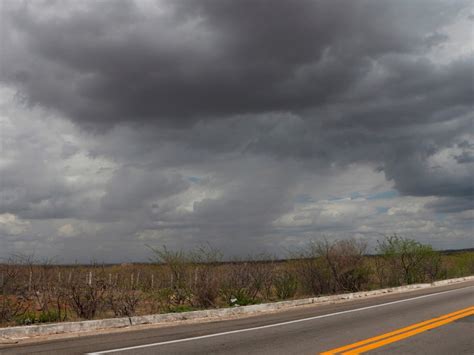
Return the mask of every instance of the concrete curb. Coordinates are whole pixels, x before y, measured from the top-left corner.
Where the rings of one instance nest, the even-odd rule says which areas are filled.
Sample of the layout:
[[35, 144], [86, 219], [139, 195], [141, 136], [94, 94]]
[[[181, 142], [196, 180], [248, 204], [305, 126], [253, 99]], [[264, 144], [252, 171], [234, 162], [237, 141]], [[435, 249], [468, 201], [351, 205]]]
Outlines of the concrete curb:
[[176, 321], [201, 319], [239, 315], [273, 311], [310, 304], [320, 304], [344, 300], [362, 298], [380, 295], [390, 293], [399, 293], [408, 292], [414, 290], [446, 285], [467, 281], [474, 280], [474, 276], [438, 281], [431, 284], [427, 283], [410, 285], [384, 289], [310, 298], [254, 305], [229, 308], [204, 310], [179, 313], [158, 314], [123, 318], [118, 318], [72, 322], [57, 323], [37, 325], [0, 328], [0, 339], [18, 339], [46, 335], [92, 331], [102, 329], [122, 328], [139, 325], [151, 324], [168, 323]]

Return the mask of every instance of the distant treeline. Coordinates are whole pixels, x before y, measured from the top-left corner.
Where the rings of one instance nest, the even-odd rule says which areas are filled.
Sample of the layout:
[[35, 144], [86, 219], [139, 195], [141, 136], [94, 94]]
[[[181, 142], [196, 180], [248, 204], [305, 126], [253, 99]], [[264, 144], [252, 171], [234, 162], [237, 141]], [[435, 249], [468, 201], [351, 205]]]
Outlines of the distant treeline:
[[442, 254], [445, 255], [449, 255], [463, 253], [474, 253], [474, 248], [467, 248], [463, 249], [450, 249], [438, 251]]
[[[0, 262], [0, 267], [9, 264], [13, 259], [22, 260], [29, 258], [35, 264], [53, 268], [59, 266], [66, 268], [88, 267], [91, 265], [105, 267], [124, 266], [122, 267], [133, 266], [145, 266], [154, 265], [160, 261], [155, 260], [151, 260], [148, 262], [138, 262], [116, 263], [91, 262], [89, 263], [60, 263], [54, 262], [54, 259], [50, 260], [43, 260], [23, 255], [17, 255], [9, 258], [8, 262]], [[262, 254], [256, 257], [254, 256], [248, 256], [248, 258], [243, 258], [223, 259], [215, 262], [221, 264], [236, 263], [250, 263], [254, 262], [263, 263], [283, 263], [295, 259], [300, 259], [300, 257], [293, 255], [298, 255], [298, 252], [290, 253], [291, 255], [284, 258], [275, 257], [268, 254]], [[462, 249], [457, 249], [435, 250], [442, 255], [449, 255], [467, 253], [474, 253], [474, 248], [466, 248]], [[365, 256], [375, 257], [381, 255], [377, 253], [366, 253]]]

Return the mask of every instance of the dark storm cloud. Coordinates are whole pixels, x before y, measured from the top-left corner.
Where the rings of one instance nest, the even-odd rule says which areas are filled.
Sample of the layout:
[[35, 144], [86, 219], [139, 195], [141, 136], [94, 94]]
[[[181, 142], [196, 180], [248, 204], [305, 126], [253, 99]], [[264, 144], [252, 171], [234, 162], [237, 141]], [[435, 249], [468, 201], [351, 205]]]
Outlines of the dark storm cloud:
[[[457, 213], [455, 212], [474, 210], [474, 200], [473, 191], [471, 190], [469, 195], [459, 198], [446, 197], [434, 202], [428, 204], [427, 207], [431, 208], [437, 212], [446, 213]], [[472, 225], [472, 218], [473, 216], [471, 211], [471, 218], [470, 222]]]
[[[52, 14], [39, 16], [31, 3], [6, 7], [5, 16], [10, 30], [4, 41], [7, 50], [4, 79], [20, 87], [28, 102], [37, 103], [63, 111], [81, 125], [94, 128], [113, 125], [120, 121], [158, 121], [180, 126], [207, 117], [220, 117], [240, 113], [260, 113], [269, 111], [290, 110], [299, 112], [343, 99], [370, 70], [372, 62], [392, 53], [402, 54], [424, 51], [443, 35], [435, 31], [439, 25], [450, 21], [462, 3], [449, 5], [438, 2], [396, 3], [330, 1], [326, 2], [305, 1], [291, 2], [277, 1], [205, 1], [157, 3], [161, 12], [150, 13], [131, 1], [86, 2], [88, 6], [67, 12], [68, 2], [48, 2], [41, 5], [50, 9]], [[392, 97], [405, 90], [417, 90], [430, 83], [412, 81], [400, 86], [401, 78], [411, 76], [417, 67], [401, 67], [404, 63], [394, 63], [394, 80], [387, 92]]]

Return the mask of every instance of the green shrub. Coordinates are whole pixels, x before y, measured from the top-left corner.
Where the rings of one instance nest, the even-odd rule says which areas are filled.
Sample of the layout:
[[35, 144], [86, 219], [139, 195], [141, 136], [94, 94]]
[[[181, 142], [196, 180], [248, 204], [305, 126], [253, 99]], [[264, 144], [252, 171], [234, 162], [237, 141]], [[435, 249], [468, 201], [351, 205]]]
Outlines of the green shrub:
[[41, 312], [37, 318], [37, 322], [40, 323], [44, 323], [57, 322], [61, 320], [59, 313], [56, 311], [48, 311], [44, 312]]
[[395, 286], [402, 284], [410, 284], [419, 282], [432, 281], [438, 278], [441, 270], [441, 263], [440, 254], [433, 250], [432, 246], [422, 244], [414, 240], [400, 237], [396, 235], [393, 235], [380, 242], [377, 249], [381, 255], [383, 262], [383, 267], [387, 270], [388, 285]]
[[446, 256], [447, 269], [448, 277], [461, 277], [465, 276], [474, 275], [474, 252], [465, 252], [457, 254]]
[[276, 276], [274, 280], [275, 292], [278, 299], [282, 300], [294, 297], [296, 293], [298, 285], [297, 277], [293, 274], [287, 271], [285, 271]]
[[186, 305], [178, 305], [170, 307], [168, 311], [171, 313], [177, 313], [193, 311], [195, 309], [190, 306]]
[[16, 317], [16, 323], [19, 325], [29, 325], [33, 324], [37, 322], [37, 318], [35, 313], [30, 311], [28, 311]]
[[254, 296], [250, 293], [248, 289], [240, 289], [235, 292], [234, 299], [235, 301], [232, 302], [233, 298], [230, 298], [229, 303], [231, 305], [237, 305], [242, 306], [251, 305], [259, 303], [255, 296]]

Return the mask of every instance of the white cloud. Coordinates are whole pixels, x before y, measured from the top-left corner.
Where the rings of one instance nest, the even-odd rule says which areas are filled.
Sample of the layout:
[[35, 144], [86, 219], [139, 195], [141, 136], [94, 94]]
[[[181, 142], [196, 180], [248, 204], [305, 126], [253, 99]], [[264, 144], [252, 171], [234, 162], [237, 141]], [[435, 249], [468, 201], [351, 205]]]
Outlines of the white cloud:
[[78, 233], [72, 225], [73, 224], [67, 223], [69, 224], [65, 224], [58, 228], [57, 232], [58, 234], [58, 236], [65, 237], [72, 237], [76, 235]]
[[0, 234], [15, 235], [20, 235], [26, 232], [30, 229], [30, 222], [19, 219], [17, 216], [9, 213], [4, 213], [0, 215]]

